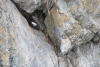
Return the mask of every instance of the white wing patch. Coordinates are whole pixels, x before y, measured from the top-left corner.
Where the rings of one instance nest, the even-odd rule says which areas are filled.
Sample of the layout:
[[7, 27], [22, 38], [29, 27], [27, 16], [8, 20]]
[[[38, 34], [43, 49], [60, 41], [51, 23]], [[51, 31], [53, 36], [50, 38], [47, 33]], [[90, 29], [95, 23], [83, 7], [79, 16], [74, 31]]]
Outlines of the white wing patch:
[[32, 22], [33, 27], [34, 26], [36, 26], [38, 25], [34, 22]]

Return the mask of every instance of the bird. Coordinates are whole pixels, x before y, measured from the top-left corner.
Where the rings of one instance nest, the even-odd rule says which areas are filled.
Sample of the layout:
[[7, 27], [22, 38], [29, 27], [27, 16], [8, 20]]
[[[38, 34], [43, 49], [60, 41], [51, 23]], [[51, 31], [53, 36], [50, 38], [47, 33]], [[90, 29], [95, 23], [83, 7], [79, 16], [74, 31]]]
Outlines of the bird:
[[30, 17], [27, 18], [27, 20], [30, 26], [35, 29], [38, 30], [40, 30], [40, 26], [39, 26], [38, 22], [33, 19], [31, 15]]

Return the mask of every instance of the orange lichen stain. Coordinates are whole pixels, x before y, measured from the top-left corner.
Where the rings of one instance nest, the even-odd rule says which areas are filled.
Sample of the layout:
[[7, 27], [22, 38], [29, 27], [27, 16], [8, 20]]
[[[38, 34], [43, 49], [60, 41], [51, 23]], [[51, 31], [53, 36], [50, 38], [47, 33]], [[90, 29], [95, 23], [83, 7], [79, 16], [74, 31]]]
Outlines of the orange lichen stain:
[[34, 2], [36, 2], [36, 0], [31, 0]]
[[70, 17], [69, 18], [68, 14], [61, 14], [60, 17], [62, 22], [64, 22], [68, 21]]
[[21, 55], [21, 59], [23, 60], [21, 60], [23, 65], [21, 66], [26, 67], [25, 55], [23, 54], [19, 54]]
[[81, 3], [84, 8], [86, 8], [86, 1], [82, 1]]
[[77, 5], [73, 5], [72, 8], [72, 12], [73, 14], [77, 12], [78, 8], [78, 6]]
[[7, 48], [3, 49], [2, 50], [0, 53], [2, 56], [1, 55], [2, 63], [3, 65], [7, 65], [9, 61], [9, 54], [5, 51], [6, 49]]
[[63, 57], [58, 57], [58, 64], [61, 64], [62, 58]]
[[15, 38], [15, 35], [13, 30], [11, 30], [10, 29], [9, 34], [12, 39]]
[[58, 10], [53, 10], [52, 12], [52, 16], [55, 23], [57, 27], [60, 26], [61, 22], [60, 24], [61, 20], [59, 19], [62, 19], [58, 17], [58, 13], [59, 15]]
[[18, 12], [16, 12], [16, 17], [18, 17]]
[[6, 42], [6, 31], [5, 27], [1, 26], [0, 27], [0, 33], [1, 35], [0, 44], [5, 44]]
[[52, 18], [53, 18], [56, 25], [56, 27], [58, 27], [62, 26], [63, 21], [64, 22], [67, 22], [69, 19], [70, 18], [66, 12], [66, 14], [62, 13], [60, 13], [58, 9], [55, 9], [51, 11]]

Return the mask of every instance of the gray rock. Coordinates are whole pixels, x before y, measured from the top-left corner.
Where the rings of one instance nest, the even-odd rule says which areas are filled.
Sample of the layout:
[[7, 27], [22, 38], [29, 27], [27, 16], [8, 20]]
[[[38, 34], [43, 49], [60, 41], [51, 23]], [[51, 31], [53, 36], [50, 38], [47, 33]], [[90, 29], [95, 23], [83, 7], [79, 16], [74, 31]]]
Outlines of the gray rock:
[[[73, 0], [67, 1], [69, 0], [65, 1], [67, 0], [57, 0], [57, 2], [55, 3], [57, 3], [55, 7], [54, 6], [50, 12], [50, 14], [46, 17], [45, 22], [46, 28], [47, 26], [47, 31], [52, 40], [58, 44], [55, 45], [59, 45], [60, 49], [61, 47], [61, 51], [62, 53], [66, 53], [70, 50], [76, 45], [80, 46], [82, 44], [90, 41], [94, 36], [94, 34], [98, 32], [99, 30], [100, 32], [100, 28], [99, 24], [100, 25], [99, 21], [96, 20], [98, 19], [96, 19], [89, 13], [84, 4], [85, 0], [83, 1], [77, 0]], [[90, 2], [89, 6], [90, 4], [95, 5]], [[94, 7], [97, 8], [97, 6]], [[63, 45], [63, 49], [62, 47]], [[66, 43], [63, 43], [64, 42]]]
[[35, 10], [47, 1], [45, 0], [12, 0], [15, 2], [19, 5], [19, 7], [23, 9], [27, 12], [30, 13], [34, 12], [34, 10]]
[[1, 15], [3, 15], [0, 18], [0, 67], [58, 67], [58, 62], [57, 57], [52, 47], [46, 42], [46, 38], [45, 38], [44, 34], [43, 34], [40, 32], [30, 27], [29, 26], [27, 21], [26, 20], [19, 12], [10, 0], [0, 0], [0, 12], [3, 14], [0, 14]]
[[49, 7], [50, 9], [53, 4], [53, 1], [52, 3], [53, 0], [13, 0], [14, 2], [18, 4], [19, 7], [29, 13], [31, 13], [35, 11], [37, 9], [46, 11], [47, 7], [49, 10]]
[[[26, 20], [17, 9], [10, 0], [0, 0], [0, 67], [100, 67], [100, 21], [100, 0], [14, 0], [15, 4], [16, 2], [20, 8], [31, 14], [35, 10], [40, 9], [41, 11], [41, 6], [43, 11], [47, 10], [48, 12], [46, 13], [47, 15], [44, 22], [46, 26], [46, 31], [53, 43], [54, 46], [56, 43], [57, 48], [59, 47], [59, 49], [54, 48], [56, 47], [50, 45], [48, 42], [49, 41], [45, 38], [46, 34], [45, 35], [40, 31], [38, 31], [28, 25], [28, 23]], [[59, 55], [56, 55], [55, 53], [56, 52]], [[61, 53], [58, 53], [59, 51], [61, 51]], [[51, 5], [55, 3], [55, 5]]]
[[73, 67], [100, 67], [100, 58], [99, 60], [100, 56], [100, 50], [99, 52], [100, 48], [100, 43], [95, 45], [96, 44], [90, 42], [88, 43], [87, 43], [83, 45], [82, 45], [74, 50], [75, 51], [71, 51], [68, 55], [68, 59], [69, 58], [71, 63]]
[[58, 57], [59, 63], [59, 67], [73, 67], [69, 59], [65, 56], [63, 57]]

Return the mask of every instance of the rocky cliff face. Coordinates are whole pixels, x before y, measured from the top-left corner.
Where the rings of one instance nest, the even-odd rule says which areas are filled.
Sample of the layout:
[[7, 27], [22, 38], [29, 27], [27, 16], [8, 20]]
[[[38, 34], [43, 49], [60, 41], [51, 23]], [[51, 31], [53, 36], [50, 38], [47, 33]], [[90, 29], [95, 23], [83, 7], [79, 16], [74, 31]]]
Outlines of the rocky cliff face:
[[41, 33], [41, 32], [34, 29], [30, 28], [27, 21], [26, 20], [19, 12], [16, 8], [11, 1], [7, 0], [0, 0], [0, 15], [1, 13], [0, 22], [0, 67], [54, 67], [58, 65], [57, 62], [57, 57], [53, 50], [53, 49], [46, 41], [44, 34]]
[[100, 1], [98, 0], [10, 0], [0, 0], [0, 67], [100, 67], [100, 41], [100, 15]]
[[[60, 47], [62, 53], [66, 53], [76, 45], [80, 46], [81, 44], [91, 41], [92, 38], [94, 38], [95, 34], [99, 32], [100, 28], [99, 27], [100, 23], [95, 21], [94, 17], [90, 16], [92, 15], [87, 12], [89, 12], [86, 7], [82, 6], [85, 5], [81, 3], [86, 2], [84, 1], [72, 0], [68, 2], [67, 2], [63, 0], [58, 0], [57, 3], [57, 8], [55, 7], [50, 11], [50, 15], [47, 16], [45, 21], [45, 25], [46, 23], [48, 33], [52, 39], [55, 39], [52, 41], [56, 41], [58, 40]], [[93, 5], [92, 2], [91, 4]]]

